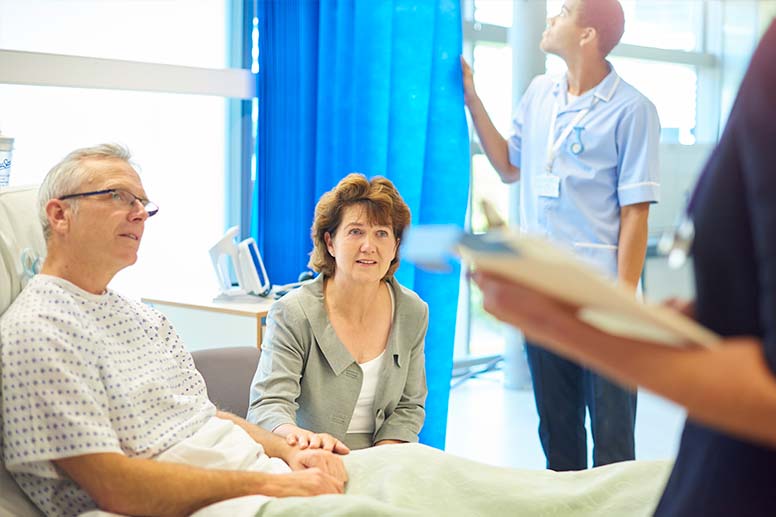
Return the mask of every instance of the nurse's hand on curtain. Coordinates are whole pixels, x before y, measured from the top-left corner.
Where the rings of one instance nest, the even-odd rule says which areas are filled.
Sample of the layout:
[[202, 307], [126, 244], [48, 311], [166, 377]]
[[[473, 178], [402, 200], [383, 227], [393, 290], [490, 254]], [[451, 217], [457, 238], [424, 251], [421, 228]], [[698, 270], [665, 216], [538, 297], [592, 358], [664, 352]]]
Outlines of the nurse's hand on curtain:
[[283, 424], [274, 430], [275, 433], [285, 437], [287, 445], [297, 446], [301, 449], [323, 449], [338, 454], [348, 454], [351, 450], [343, 443], [329, 434], [325, 433], [315, 433], [290, 424]]
[[477, 97], [477, 95], [474, 84], [472, 69], [463, 56], [460, 56], [462, 70], [462, 74], [465, 105], [470, 106]]
[[460, 56], [465, 103], [469, 111], [483, 150], [494, 168], [500, 176], [503, 182], [508, 183], [519, 181], [520, 177], [520, 169], [511, 164], [510, 160], [507, 140], [501, 135], [493, 123], [475, 89], [472, 69], [462, 56]]

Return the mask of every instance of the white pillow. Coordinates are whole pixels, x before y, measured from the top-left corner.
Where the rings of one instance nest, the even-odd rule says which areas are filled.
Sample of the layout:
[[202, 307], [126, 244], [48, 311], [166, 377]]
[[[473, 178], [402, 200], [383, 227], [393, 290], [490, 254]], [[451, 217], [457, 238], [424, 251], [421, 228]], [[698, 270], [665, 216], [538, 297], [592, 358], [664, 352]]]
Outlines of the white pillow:
[[25, 267], [22, 263], [22, 255], [33, 259], [45, 256], [46, 247], [38, 216], [37, 199], [38, 188], [34, 186], [0, 188], [0, 315], [5, 311], [21, 290], [25, 281]]

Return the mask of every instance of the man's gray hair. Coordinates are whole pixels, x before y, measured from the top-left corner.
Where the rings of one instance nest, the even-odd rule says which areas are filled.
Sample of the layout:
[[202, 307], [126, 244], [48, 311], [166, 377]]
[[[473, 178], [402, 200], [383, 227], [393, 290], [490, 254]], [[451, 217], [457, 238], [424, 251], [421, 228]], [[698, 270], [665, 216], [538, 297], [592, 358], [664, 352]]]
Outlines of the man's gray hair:
[[[51, 169], [44, 179], [39, 189], [38, 199], [39, 203], [39, 216], [45, 238], [47, 242], [51, 234], [51, 230], [46, 211], [46, 206], [49, 201], [66, 195], [78, 193], [78, 189], [89, 180], [92, 173], [90, 169], [85, 166], [84, 161], [88, 159], [118, 159], [131, 163], [131, 155], [129, 150], [123, 145], [112, 143], [107, 143], [92, 147], [77, 149], [71, 152]], [[73, 209], [77, 209], [74, 204]]]

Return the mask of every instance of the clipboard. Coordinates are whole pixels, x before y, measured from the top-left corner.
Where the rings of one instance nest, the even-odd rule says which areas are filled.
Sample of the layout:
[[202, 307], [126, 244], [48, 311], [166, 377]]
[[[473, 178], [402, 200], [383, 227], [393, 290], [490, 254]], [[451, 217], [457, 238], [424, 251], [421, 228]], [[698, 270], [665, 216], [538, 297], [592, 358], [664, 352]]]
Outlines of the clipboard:
[[631, 293], [576, 257], [569, 251], [541, 238], [516, 233], [506, 228], [475, 235], [464, 232], [456, 227], [427, 225], [412, 227], [406, 236], [402, 250], [402, 258], [415, 263], [420, 267], [439, 270], [448, 268], [451, 260], [459, 259], [466, 266], [510, 278], [557, 299], [580, 307], [580, 319], [610, 334], [672, 346], [698, 345], [711, 348], [721, 341], [721, 337], [688, 317], [661, 305], [639, 300]]

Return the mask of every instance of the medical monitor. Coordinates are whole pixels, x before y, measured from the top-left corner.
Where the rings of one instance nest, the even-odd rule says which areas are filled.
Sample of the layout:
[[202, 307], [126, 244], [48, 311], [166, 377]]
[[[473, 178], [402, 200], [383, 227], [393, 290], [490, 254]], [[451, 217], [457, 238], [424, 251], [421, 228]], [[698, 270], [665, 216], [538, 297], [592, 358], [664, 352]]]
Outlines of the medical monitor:
[[269, 294], [272, 287], [267, 274], [256, 243], [253, 238], [247, 238], [238, 245], [239, 270], [238, 277], [241, 286], [246, 292], [261, 296], [265, 296]]
[[[267, 296], [271, 291], [271, 285], [259, 251], [254, 238], [249, 238], [237, 243], [237, 237], [239, 230], [236, 226], [226, 231], [225, 235], [209, 250], [214, 269], [218, 278], [221, 293], [217, 299], [230, 299], [235, 300], [239, 298], [249, 301], [251, 296]], [[232, 271], [237, 283], [232, 278]]]

